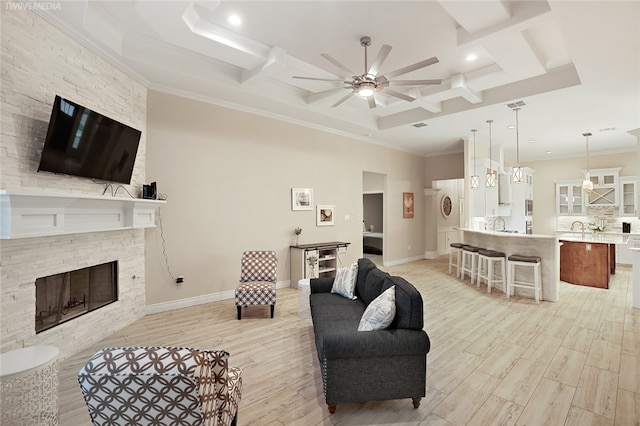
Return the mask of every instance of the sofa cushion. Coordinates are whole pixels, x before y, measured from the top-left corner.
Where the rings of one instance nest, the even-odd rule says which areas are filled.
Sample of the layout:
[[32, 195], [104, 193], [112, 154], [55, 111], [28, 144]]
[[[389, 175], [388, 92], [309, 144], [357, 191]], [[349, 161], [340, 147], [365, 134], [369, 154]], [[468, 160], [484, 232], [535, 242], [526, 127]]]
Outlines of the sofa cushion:
[[381, 294], [383, 290], [382, 287], [384, 280], [390, 276], [389, 274], [380, 270], [376, 268], [371, 270], [367, 275], [364, 288], [360, 294], [365, 305], [367, 305]]
[[354, 263], [348, 267], [337, 269], [332, 288], [331, 293], [338, 294], [349, 299], [355, 299], [356, 297], [354, 294], [358, 268], [358, 264]]
[[382, 284], [382, 292], [395, 285], [395, 294], [396, 314], [394, 320], [389, 328], [409, 329], [416, 330], [422, 330], [424, 325], [423, 308], [423, 301], [420, 293], [414, 286], [401, 277], [395, 276], [388, 276]]
[[365, 258], [360, 258], [358, 261], [358, 270], [356, 282], [356, 290], [355, 295], [359, 297], [362, 301], [364, 298], [364, 290], [366, 286], [366, 280], [368, 275], [371, 270], [377, 269], [375, 264], [369, 259]]
[[369, 331], [385, 329], [391, 324], [394, 319], [396, 310], [395, 299], [395, 286], [392, 286], [383, 292], [368, 305], [362, 316], [358, 327], [358, 331]]

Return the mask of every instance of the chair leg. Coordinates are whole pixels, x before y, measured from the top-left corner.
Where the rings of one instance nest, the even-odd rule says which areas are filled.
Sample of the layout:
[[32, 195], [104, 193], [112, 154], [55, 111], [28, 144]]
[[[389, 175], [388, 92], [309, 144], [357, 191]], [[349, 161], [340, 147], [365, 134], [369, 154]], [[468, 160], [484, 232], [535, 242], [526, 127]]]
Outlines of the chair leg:
[[240, 320], [241, 318], [241, 311], [242, 307], [241, 306], [237, 306], [237, 319]]
[[337, 404], [335, 403], [327, 403], [329, 411], [332, 415], [336, 410], [336, 408]]
[[271, 305], [270, 306], [270, 310], [271, 318], [274, 318], [274, 313], [275, 305], [273, 304]]
[[238, 414], [237, 411], [231, 423], [231, 426], [237, 426], [237, 420]]
[[419, 397], [415, 398], [412, 398], [413, 405], [416, 410], [419, 406], [421, 401], [421, 398]]

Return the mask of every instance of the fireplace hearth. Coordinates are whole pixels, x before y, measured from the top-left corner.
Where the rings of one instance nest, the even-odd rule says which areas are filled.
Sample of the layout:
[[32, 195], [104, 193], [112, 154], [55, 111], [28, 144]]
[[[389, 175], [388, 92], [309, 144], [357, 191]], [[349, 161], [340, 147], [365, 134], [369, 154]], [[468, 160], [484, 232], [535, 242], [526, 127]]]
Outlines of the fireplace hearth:
[[39, 333], [46, 330], [117, 301], [118, 273], [118, 261], [105, 263], [36, 279], [35, 332]]

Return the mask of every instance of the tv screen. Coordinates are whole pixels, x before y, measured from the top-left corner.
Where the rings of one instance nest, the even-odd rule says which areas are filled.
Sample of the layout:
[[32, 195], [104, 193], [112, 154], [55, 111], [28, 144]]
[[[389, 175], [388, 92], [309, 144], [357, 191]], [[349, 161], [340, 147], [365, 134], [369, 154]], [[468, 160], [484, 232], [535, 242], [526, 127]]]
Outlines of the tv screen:
[[70, 175], [126, 184], [130, 183], [138, 147], [141, 135], [140, 131], [89, 109], [62, 97], [56, 96], [53, 107], [39, 167], [37, 171], [43, 171]]

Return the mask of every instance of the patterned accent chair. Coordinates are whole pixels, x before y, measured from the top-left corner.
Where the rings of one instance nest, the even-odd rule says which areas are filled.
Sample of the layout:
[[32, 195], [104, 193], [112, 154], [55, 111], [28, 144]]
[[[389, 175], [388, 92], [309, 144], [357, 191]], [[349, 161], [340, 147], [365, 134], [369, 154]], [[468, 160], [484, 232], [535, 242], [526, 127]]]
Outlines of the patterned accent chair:
[[158, 424], [169, 426], [204, 426], [235, 425], [241, 394], [242, 381], [240, 368], [228, 367], [228, 353], [222, 350], [211, 351], [177, 347], [120, 347], [102, 349], [95, 354], [78, 373], [78, 380], [94, 426], [102, 425], [107, 426]]
[[270, 310], [271, 318], [274, 318], [274, 311], [276, 300], [276, 279], [277, 259], [275, 251], [245, 251], [242, 256], [240, 284], [235, 291], [235, 300], [237, 308], [237, 319], [241, 320], [242, 306], [246, 307], [250, 305], [270, 305]]

